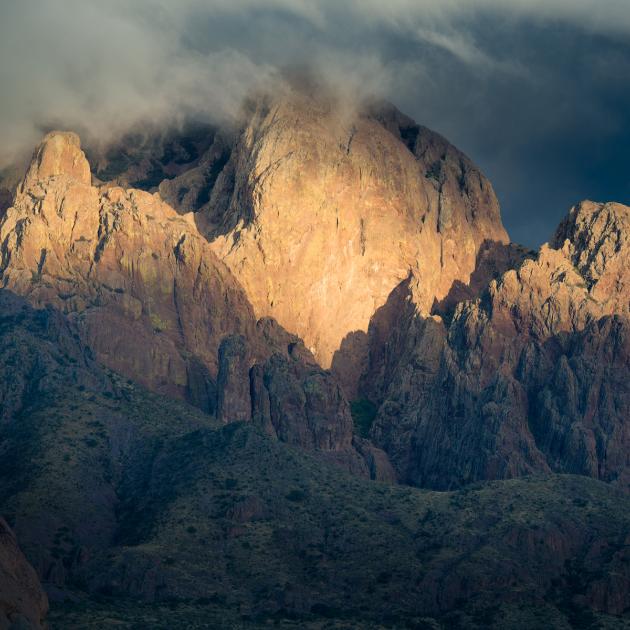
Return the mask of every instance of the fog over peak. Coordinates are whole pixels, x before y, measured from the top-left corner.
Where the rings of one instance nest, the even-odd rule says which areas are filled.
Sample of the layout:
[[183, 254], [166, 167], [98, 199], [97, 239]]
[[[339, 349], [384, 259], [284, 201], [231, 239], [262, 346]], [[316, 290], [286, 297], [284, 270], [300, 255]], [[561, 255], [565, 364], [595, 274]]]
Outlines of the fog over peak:
[[585, 197], [630, 203], [630, 179], [627, 174], [630, 141], [630, 6], [626, 0], [606, 0], [595, 7], [590, 0], [391, 0], [387, 4], [374, 0], [260, 0], [147, 0], [98, 2], [94, 0], [21, 0], [0, 6], [0, 164], [32, 149], [46, 126], [86, 129], [95, 139], [113, 136], [144, 120], [160, 125], [193, 114], [218, 123], [233, 119], [245, 95], [261, 87], [274, 89], [287, 66], [308, 66], [355, 98], [370, 96], [388, 99], [419, 122], [437, 130], [470, 155], [493, 181], [502, 203], [505, 222], [513, 238], [533, 246], [547, 239], [568, 206]]

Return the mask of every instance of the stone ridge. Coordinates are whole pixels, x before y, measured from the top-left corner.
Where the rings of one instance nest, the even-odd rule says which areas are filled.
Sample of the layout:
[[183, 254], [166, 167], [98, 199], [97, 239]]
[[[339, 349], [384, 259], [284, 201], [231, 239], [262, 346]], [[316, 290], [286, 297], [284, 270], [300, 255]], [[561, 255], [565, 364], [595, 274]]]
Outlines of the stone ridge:
[[90, 186], [91, 180], [90, 166], [81, 151], [80, 137], [75, 132], [63, 132], [53, 131], [46, 135], [36, 151], [34, 155], [21, 187], [21, 192], [23, 193], [40, 181], [57, 176], [62, 176]]
[[190, 220], [180, 216], [157, 196], [138, 190], [126, 190], [116, 187], [94, 188], [90, 182], [90, 170], [76, 133], [51, 133], [45, 137], [0, 226], [0, 268], [2, 286], [28, 298], [34, 305], [51, 305], [74, 318], [100, 362], [159, 392], [185, 398], [208, 411], [214, 408], [218, 345], [223, 335], [239, 331], [250, 339], [256, 353], [254, 316], [248, 300], [228, 269], [218, 260]]

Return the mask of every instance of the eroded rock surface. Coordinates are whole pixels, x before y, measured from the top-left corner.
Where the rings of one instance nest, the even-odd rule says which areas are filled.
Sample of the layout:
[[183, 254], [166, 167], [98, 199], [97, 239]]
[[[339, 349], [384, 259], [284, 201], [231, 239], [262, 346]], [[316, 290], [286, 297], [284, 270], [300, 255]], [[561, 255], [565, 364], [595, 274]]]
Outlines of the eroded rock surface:
[[[264, 421], [277, 423], [277, 438], [304, 448], [324, 452], [357, 472], [367, 476], [370, 472], [364, 460], [352, 446], [353, 430], [348, 404], [333, 377], [318, 366], [308, 351], [293, 352], [290, 364], [294, 380], [284, 383], [273, 355], [278, 347], [279, 325], [274, 336], [261, 332], [244, 292], [227, 267], [219, 261], [190, 218], [182, 217], [156, 195], [139, 190], [92, 186], [90, 171], [76, 134], [54, 132], [45, 137], [0, 227], [2, 284], [5, 288], [26, 297], [35, 306], [49, 308], [51, 321], [63, 323], [54, 310], [67, 314], [97, 361], [157, 392], [185, 399], [225, 422], [252, 420], [252, 404], [262, 392], [251, 393], [249, 370], [256, 364], [265, 365], [268, 383], [273, 383], [273, 414]], [[23, 393], [19, 380], [7, 379], [3, 416], [14, 417]], [[293, 386], [303, 401], [297, 416], [287, 392]], [[13, 360], [30, 360], [23, 349], [24, 356]]]
[[559, 471], [583, 474], [614, 482], [627, 489], [630, 481], [630, 386], [630, 323], [628, 319], [628, 224], [630, 208], [616, 204], [583, 203], [572, 210], [556, 234], [552, 246], [544, 245], [535, 260], [529, 259], [492, 282], [478, 300], [459, 302], [450, 321], [419, 316], [414, 303], [411, 281], [399, 287], [386, 306], [372, 319], [370, 361], [362, 386], [382, 403], [371, 436], [390, 456], [401, 477], [417, 485], [446, 488], [481, 479], [514, 477], [533, 472]]
[[228, 269], [218, 260], [194, 225], [154, 195], [138, 190], [125, 190], [116, 187], [100, 188], [92, 186], [89, 166], [74, 133], [52, 133], [46, 136], [36, 153], [26, 176], [0, 226], [1, 259], [0, 266], [3, 287], [28, 297], [33, 304], [53, 306], [73, 317], [99, 361], [157, 391], [185, 398], [210, 412], [214, 409], [218, 346], [224, 334], [235, 333], [246, 335], [256, 352], [254, 315], [246, 297]]
[[[159, 392], [183, 398], [229, 422], [251, 420], [279, 439], [344, 460], [345, 467], [370, 475], [444, 489], [472, 481], [549, 471], [576, 472], [627, 485], [628, 332], [628, 209], [622, 205], [585, 202], [573, 209], [550, 243], [535, 255], [506, 241], [492, 187], [470, 161], [438, 135], [414, 123], [392, 108], [380, 105], [347, 110], [329, 96], [294, 91], [277, 98], [258, 98], [246, 108], [243, 128], [235, 135], [213, 132], [179, 165], [175, 159], [157, 194], [107, 184], [94, 186], [76, 134], [54, 132], [45, 138], [0, 225], [2, 284], [39, 306], [50, 305], [69, 315], [99, 362]], [[379, 406], [370, 435], [377, 447], [355, 435], [348, 400], [368, 399]]]

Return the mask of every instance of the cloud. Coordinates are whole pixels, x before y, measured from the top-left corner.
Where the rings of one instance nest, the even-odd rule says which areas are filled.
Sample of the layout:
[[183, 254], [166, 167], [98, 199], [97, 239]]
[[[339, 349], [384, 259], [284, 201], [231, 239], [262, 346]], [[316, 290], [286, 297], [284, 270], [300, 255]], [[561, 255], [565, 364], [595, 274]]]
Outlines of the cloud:
[[418, 121], [440, 131], [482, 165], [502, 196], [505, 218], [515, 237], [533, 244], [546, 238], [557, 219], [579, 195], [615, 197], [628, 201], [628, 179], [617, 165], [627, 157], [629, 90], [625, 85], [630, 67], [630, 6], [626, 0], [605, 0], [595, 8], [590, 0], [263, 0], [24, 0], [0, 3], [0, 165], [36, 144], [42, 126], [51, 124], [88, 130], [95, 137], [108, 138], [145, 119], [159, 126], [191, 113], [218, 121], [229, 120], [237, 112], [244, 96], [257, 87], [277, 85], [286, 66], [309, 66], [354, 97], [374, 95], [390, 99]]

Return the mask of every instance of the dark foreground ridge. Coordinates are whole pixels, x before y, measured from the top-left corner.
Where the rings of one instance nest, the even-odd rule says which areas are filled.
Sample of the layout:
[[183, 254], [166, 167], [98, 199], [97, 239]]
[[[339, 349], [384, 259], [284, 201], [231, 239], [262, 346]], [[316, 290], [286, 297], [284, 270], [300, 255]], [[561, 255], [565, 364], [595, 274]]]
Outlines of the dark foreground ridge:
[[546, 627], [603, 620], [610, 624], [628, 607], [630, 498], [610, 485], [580, 476], [545, 476], [473, 485], [457, 492], [439, 493], [359, 479], [267, 435], [247, 421], [225, 425], [183, 403], [161, 398], [96, 366], [62, 315], [50, 310], [34, 310], [22, 300], [2, 290], [0, 344], [4, 370], [11, 369], [16, 389], [3, 375], [3, 399], [16, 401], [12, 416], [2, 424], [3, 457], [0, 464], [0, 504], [52, 598], [52, 621], [88, 628], [94, 619], [122, 619], [130, 626], [158, 618], [154, 627], [206, 627], [215, 619], [231, 619], [238, 628], [272, 619], [304, 626], [335, 620], [353, 627], [445, 624], [449, 627]]

